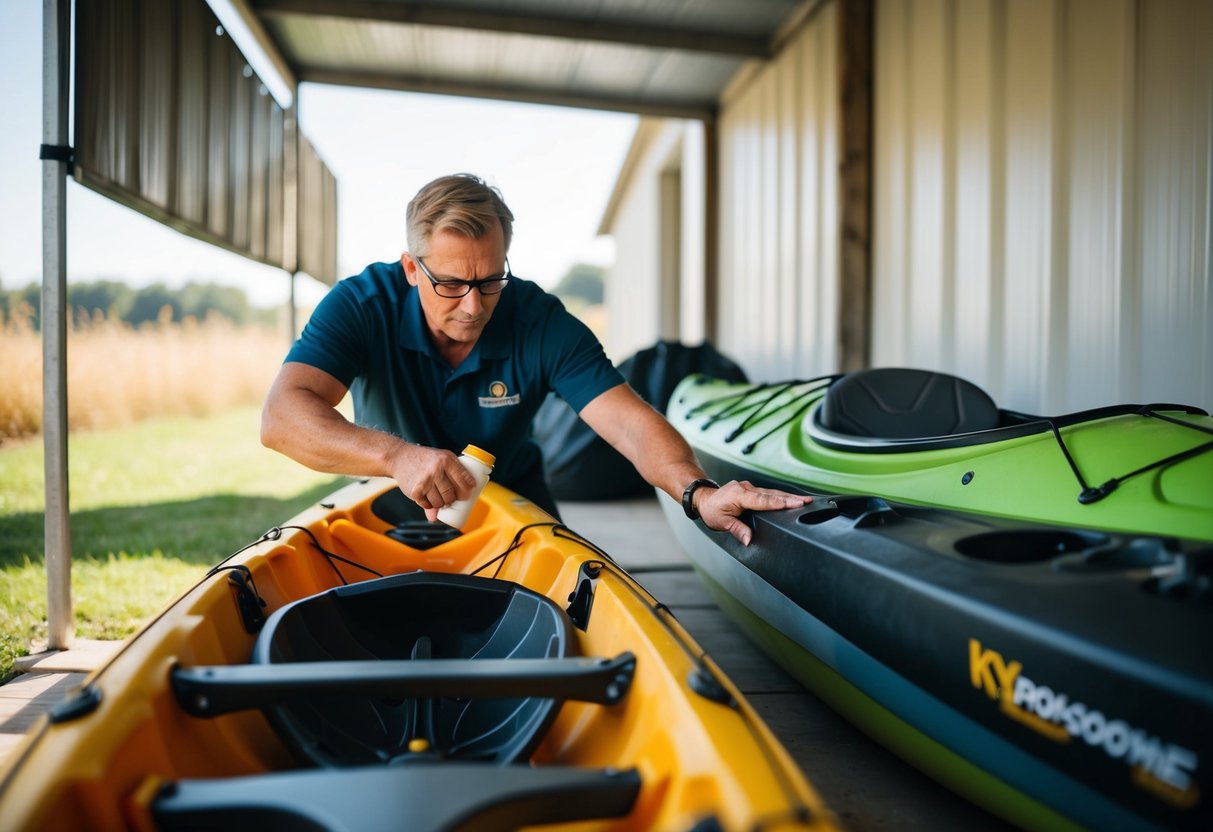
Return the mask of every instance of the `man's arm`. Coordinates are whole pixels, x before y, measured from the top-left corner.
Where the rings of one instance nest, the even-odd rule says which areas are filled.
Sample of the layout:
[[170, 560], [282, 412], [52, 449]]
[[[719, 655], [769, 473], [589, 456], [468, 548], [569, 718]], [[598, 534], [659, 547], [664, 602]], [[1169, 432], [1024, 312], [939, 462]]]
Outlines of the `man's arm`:
[[[645, 402], [626, 384], [621, 384], [599, 395], [583, 408], [579, 415], [594, 431], [629, 460], [645, 480], [680, 502], [685, 487], [696, 479], [707, 477], [687, 442], [662, 415]], [[730, 533], [745, 545], [749, 544], [752, 532], [739, 518], [744, 510], [772, 510], [798, 507], [810, 502], [811, 498], [772, 489], [757, 488], [746, 482], [731, 481], [716, 489], [705, 487], [697, 489], [693, 496], [695, 508], [709, 528]]]
[[475, 486], [475, 480], [450, 451], [415, 445], [389, 433], [356, 426], [335, 409], [347, 392], [345, 385], [328, 373], [306, 364], [289, 362], [282, 366], [269, 392], [262, 412], [261, 439], [263, 446], [278, 451], [313, 470], [356, 476], [386, 476], [395, 479], [403, 493], [425, 510], [428, 518], [433, 522], [440, 507], [470, 496]]

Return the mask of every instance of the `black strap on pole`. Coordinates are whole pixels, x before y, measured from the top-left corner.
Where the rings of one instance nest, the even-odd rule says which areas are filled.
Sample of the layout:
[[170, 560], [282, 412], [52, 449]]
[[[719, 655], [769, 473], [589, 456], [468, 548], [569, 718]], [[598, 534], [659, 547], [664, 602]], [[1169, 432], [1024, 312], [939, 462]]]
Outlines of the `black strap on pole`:
[[74, 148], [67, 145], [56, 145], [40, 144], [39, 160], [52, 160], [66, 163], [68, 167], [67, 171], [69, 176], [74, 176]]

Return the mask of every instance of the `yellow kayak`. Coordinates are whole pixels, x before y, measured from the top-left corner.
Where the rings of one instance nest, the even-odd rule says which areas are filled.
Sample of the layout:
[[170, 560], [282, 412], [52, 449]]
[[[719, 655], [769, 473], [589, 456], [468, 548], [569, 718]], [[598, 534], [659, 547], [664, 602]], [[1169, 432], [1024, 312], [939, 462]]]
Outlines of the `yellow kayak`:
[[387, 479], [353, 483], [210, 570], [200, 583], [128, 641], [114, 658], [29, 733], [0, 776], [0, 813], [6, 829], [499, 829], [531, 827], [588, 830], [833, 830], [835, 821], [791, 759], [727, 678], [666, 609], [604, 553], [528, 501], [490, 482], [462, 533], [423, 521]]

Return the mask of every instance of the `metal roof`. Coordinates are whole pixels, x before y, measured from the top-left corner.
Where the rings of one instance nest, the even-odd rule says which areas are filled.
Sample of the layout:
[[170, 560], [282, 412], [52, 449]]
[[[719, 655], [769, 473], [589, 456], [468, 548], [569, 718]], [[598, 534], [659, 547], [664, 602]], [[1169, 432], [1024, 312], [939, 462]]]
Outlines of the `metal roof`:
[[686, 118], [710, 118], [715, 114], [721, 93], [747, 61], [773, 57], [784, 37], [819, 4], [816, 0], [426, 0], [244, 0], [242, 12], [268, 51], [276, 51], [289, 82], [313, 82], [546, 103]]

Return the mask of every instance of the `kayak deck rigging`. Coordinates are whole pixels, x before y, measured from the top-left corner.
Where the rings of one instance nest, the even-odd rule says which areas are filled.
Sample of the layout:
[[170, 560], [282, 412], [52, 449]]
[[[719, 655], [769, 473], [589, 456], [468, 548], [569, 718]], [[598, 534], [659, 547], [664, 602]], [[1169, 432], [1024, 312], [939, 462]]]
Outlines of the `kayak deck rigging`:
[[[879, 402], [880, 385], [894, 381], [928, 385], [941, 378], [953, 383], [977, 400], [990, 398], [970, 383], [941, 373], [890, 368], [847, 374], [836, 374], [772, 383], [761, 383], [699, 403], [686, 411], [687, 419], [707, 415], [700, 428], [703, 432], [727, 420], [740, 419], [722, 440], [729, 444], [761, 426], [765, 431], [740, 448], [740, 454], [749, 456], [764, 442], [790, 426], [806, 421], [806, 432], [815, 442], [840, 451], [859, 453], [904, 453], [990, 444], [1049, 430], [1080, 488], [1077, 501], [1084, 505], [1100, 501], [1129, 479], [1190, 459], [1213, 450], [1213, 440], [1169, 454], [1091, 487], [1062, 435], [1062, 429], [1124, 415], [1140, 415], [1213, 436], [1213, 429], [1175, 418], [1166, 412], [1208, 417], [1208, 412], [1192, 406], [1168, 403], [1128, 404], [1089, 409], [1059, 416], [1035, 416], [999, 409], [974, 422], [991, 424], [980, 429], [926, 435], [913, 429], [924, 422], [915, 408], [902, 413], [883, 412], [881, 424], [887, 425], [890, 415], [903, 416], [908, 424], [895, 435], [873, 435], [856, 432], [856, 422], [831, 415], [831, 395], [837, 394], [840, 384], [866, 380], [869, 392]], [[941, 404], [963, 410], [959, 393], [956, 398]], [[925, 423], [939, 425], [941, 419], [931, 416]], [[815, 405], [819, 405], [805, 421], [804, 414]], [[781, 417], [772, 427], [769, 423], [775, 416]]]

